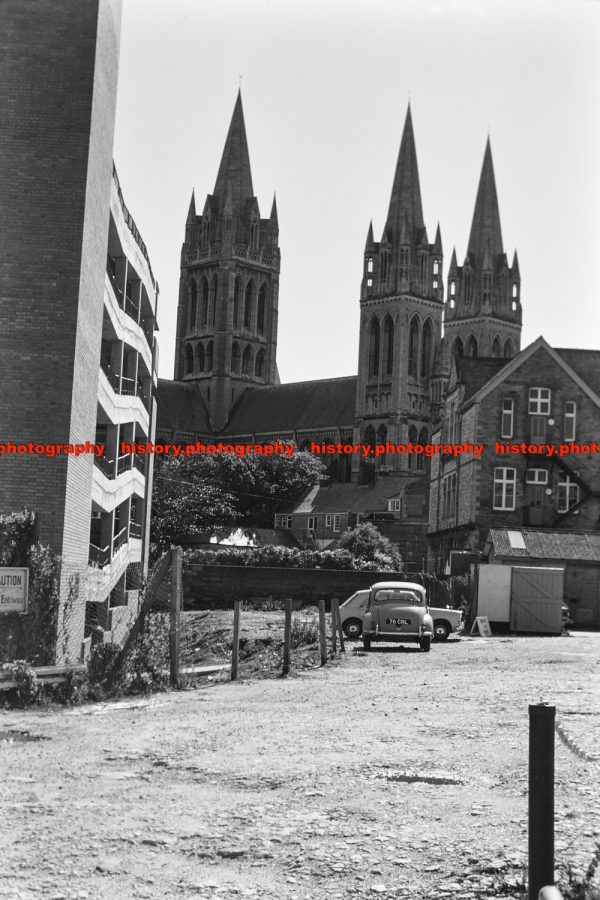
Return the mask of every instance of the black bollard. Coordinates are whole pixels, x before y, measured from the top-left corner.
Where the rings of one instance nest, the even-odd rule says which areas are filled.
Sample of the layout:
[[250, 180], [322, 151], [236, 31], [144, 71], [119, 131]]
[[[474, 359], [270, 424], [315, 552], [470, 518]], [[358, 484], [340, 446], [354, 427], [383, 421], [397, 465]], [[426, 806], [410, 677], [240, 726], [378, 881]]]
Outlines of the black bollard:
[[529, 705], [529, 800], [528, 815], [529, 837], [528, 845], [529, 859], [528, 874], [529, 900], [537, 900], [539, 891], [544, 887], [554, 885], [554, 745], [555, 707], [544, 704]]

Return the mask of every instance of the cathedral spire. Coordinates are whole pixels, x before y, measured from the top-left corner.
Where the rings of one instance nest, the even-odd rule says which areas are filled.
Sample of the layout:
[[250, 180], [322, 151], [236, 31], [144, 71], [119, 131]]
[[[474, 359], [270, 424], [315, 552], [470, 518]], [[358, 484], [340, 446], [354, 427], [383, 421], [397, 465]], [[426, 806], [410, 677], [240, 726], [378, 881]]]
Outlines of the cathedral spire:
[[386, 225], [386, 229], [393, 239], [397, 238], [405, 218], [411, 231], [423, 227], [423, 217], [417, 161], [410, 105], [407, 111], [393, 185]]
[[366, 241], [365, 248], [365, 253], [370, 252], [374, 250], [374, 244], [373, 225], [371, 219], [370, 223]]
[[480, 261], [487, 249], [494, 259], [503, 253], [502, 237], [498, 204], [490, 141], [488, 136], [476, 201], [472, 224], [468, 247], [468, 254]]
[[219, 201], [223, 202], [229, 190], [234, 216], [242, 213], [245, 209], [246, 201], [254, 196], [241, 96], [239, 90], [237, 97], [214, 189], [213, 194]]
[[191, 225], [195, 224], [196, 220], [195, 192], [192, 190], [192, 194], [186, 221], [186, 225]]

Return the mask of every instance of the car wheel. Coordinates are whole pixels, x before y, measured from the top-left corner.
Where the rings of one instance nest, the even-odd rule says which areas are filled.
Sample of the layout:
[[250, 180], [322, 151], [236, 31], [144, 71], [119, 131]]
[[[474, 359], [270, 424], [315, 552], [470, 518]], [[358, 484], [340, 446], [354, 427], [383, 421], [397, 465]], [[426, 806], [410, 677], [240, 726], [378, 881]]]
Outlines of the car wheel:
[[344, 621], [343, 626], [343, 630], [346, 636], [350, 640], [356, 640], [360, 638], [362, 631], [362, 623], [359, 619], [351, 618]]
[[420, 641], [420, 646], [421, 650], [425, 652], [430, 652], [431, 640], [430, 636], [424, 636]]
[[434, 623], [434, 640], [439, 641], [445, 641], [448, 637], [451, 632], [451, 628], [449, 624], [446, 620], [436, 620]]
[[363, 646], [365, 651], [369, 651], [371, 647], [371, 642], [370, 638], [367, 638], [363, 637]]

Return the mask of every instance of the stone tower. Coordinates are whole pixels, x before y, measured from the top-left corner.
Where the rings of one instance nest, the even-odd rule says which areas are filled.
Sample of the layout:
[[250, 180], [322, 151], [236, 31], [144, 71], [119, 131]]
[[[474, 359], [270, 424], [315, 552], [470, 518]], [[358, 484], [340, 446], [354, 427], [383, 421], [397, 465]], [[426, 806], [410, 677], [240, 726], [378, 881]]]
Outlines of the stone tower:
[[522, 318], [520, 295], [520, 278], [516, 250], [510, 268], [503, 246], [497, 195], [490, 143], [488, 138], [478, 190], [466, 257], [462, 267], [457, 266], [456, 251], [453, 252], [448, 275], [448, 293], [445, 311], [444, 332], [453, 353], [475, 356], [512, 358], [519, 350]]
[[[369, 228], [364, 254], [364, 267], [360, 301], [360, 333], [355, 428], [355, 441], [365, 443], [405, 443], [429, 438], [429, 383], [434, 357], [440, 340], [443, 307], [442, 246], [439, 224], [433, 245], [429, 243], [424, 222], [410, 105], [406, 117], [394, 179], [387, 219], [380, 242], [374, 242], [372, 223]], [[389, 455], [378, 458], [377, 466], [381, 472], [423, 471], [422, 457]], [[359, 459], [354, 459], [353, 479], [368, 480], [373, 474], [373, 466], [366, 465], [359, 472]]]
[[280, 254], [278, 244], [278, 219], [275, 199], [268, 219], [261, 219], [257, 199], [254, 195], [241, 97], [238, 93], [213, 193], [208, 195], [201, 215], [197, 214], [193, 193], [185, 226], [185, 239], [182, 249], [175, 360], [175, 379], [197, 381], [208, 407], [212, 427], [218, 431], [226, 425], [232, 405], [248, 385], [279, 383], [276, 356]]

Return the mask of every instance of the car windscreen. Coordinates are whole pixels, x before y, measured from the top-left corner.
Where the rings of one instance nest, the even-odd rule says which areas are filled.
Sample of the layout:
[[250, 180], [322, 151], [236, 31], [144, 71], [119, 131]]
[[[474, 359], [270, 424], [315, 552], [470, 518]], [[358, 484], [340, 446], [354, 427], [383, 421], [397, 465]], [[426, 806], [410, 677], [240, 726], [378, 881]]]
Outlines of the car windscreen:
[[409, 605], [422, 605], [424, 601], [421, 595], [411, 591], [388, 589], [380, 589], [375, 591], [373, 600], [377, 603], [401, 603]]

